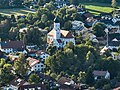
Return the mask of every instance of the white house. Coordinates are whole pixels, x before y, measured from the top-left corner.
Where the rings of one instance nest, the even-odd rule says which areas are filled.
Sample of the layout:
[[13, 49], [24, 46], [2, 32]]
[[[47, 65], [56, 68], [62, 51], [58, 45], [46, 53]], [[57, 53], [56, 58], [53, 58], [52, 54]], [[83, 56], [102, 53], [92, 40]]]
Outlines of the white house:
[[24, 51], [25, 49], [25, 44], [21, 41], [2, 41], [4, 42], [0, 42], [0, 49], [2, 52], [9, 53], [13, 52]]
[[49, 57], [49, 53], [48, 55], [45, 51], [41, 50], [39, 51], [38, 51], [35, 53], [37, 57], [39, 57], [42, 63], [43, 62], [44, 62], [47, 57]]
[[58, 47], [56, 48], [61, 48], [65, 46], [68, 42], [73, 42], [74, 46], [75, 44], [75, 40], [73, 35], [71, 35], [73, 34], [69, 32], [71, 31], [61, 30], [60, 29], [60, 23], [58, 18], [56, 17], [54, 20], [54, 26], [53, 30], [50, 31], [47, 35], [47, 41], [48, 45], [52, 45]]
[[94, 78], [95, 80], [105, 78], [106, 79], [110, 79], [110, 73], [107, 71], [98, 71], [94, 70], [93, 73]]
[[27, 58], [28, 62], [29, 60], [30, 72], [33, 71], [40, 71], [44, 70], [44, 64], [40, 62], [41, 61], [36, 59], [29, 57]]

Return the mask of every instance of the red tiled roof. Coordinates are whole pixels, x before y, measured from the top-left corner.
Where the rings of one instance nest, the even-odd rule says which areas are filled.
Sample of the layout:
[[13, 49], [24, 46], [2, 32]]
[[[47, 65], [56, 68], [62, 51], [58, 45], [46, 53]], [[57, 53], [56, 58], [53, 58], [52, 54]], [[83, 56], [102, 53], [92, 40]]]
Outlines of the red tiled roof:
[[[62, 30], [61, 30], [60, 29], [61, 34], [61, 38], [73, 38], [72, 32], [71, 34], [70, 31]], [[50, 36], [54, 37], [55, 30], [51, 30], [48, 34]]]
[[29, 57], [27, 59], [29, 62], [30, 67], [34, 66], [35, 65], [40, 62], [39, 60]]

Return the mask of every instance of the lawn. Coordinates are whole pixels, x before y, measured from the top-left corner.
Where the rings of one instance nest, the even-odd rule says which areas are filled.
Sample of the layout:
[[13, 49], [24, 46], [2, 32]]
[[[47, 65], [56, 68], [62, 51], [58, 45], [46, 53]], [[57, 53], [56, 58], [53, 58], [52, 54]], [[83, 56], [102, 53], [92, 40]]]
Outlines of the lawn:
[[88, 10], [89, 11], [94, 14], [97, 15], [101, 13], [108, 13], [113, 12], [111, 11], [115, 9], [111, 7], [110, 4], [106, 4], [102, 3], [103, 4], [99, 3], [81, 3], [85, 5], [85, 6]]
[[23, 8], [17, 8], [13, 9], [0, 9], [0, 14], [7, 15], [9, 16], [13, 14], [17, 16], [18, 15], [24, 15], [28, 13], [35, 13], [35, 11], [33, 11]]

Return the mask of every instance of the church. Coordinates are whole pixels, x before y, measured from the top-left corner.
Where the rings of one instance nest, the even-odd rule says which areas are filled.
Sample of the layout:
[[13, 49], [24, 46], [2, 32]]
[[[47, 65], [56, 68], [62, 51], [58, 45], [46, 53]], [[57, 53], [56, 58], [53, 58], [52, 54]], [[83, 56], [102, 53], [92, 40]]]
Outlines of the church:
[[54, 20], [54, 27], [47, 35], [47, 41], [48, 45], [52, 45], [57, 47], [58, 48], [63, 48], [68, 42], [72, 42], [75, 46], [75, 41], [74, 36], [71, 32], [70, 34], [70, 31], [62, 30], [60, 28], [60, 21], [58, 17], [57, 16]]

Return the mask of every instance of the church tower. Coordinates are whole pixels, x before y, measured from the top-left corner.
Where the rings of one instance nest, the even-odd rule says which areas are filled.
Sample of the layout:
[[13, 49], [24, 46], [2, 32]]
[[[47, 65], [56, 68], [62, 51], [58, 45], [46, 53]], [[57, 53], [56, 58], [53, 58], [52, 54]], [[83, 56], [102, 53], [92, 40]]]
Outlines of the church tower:
[[54, 28], [53, 28], [55, 31], [54, 35], [54, 39], [60, 39], [61, 35], [60, 30], [60, 20], [57, 16], [54, 20]]

